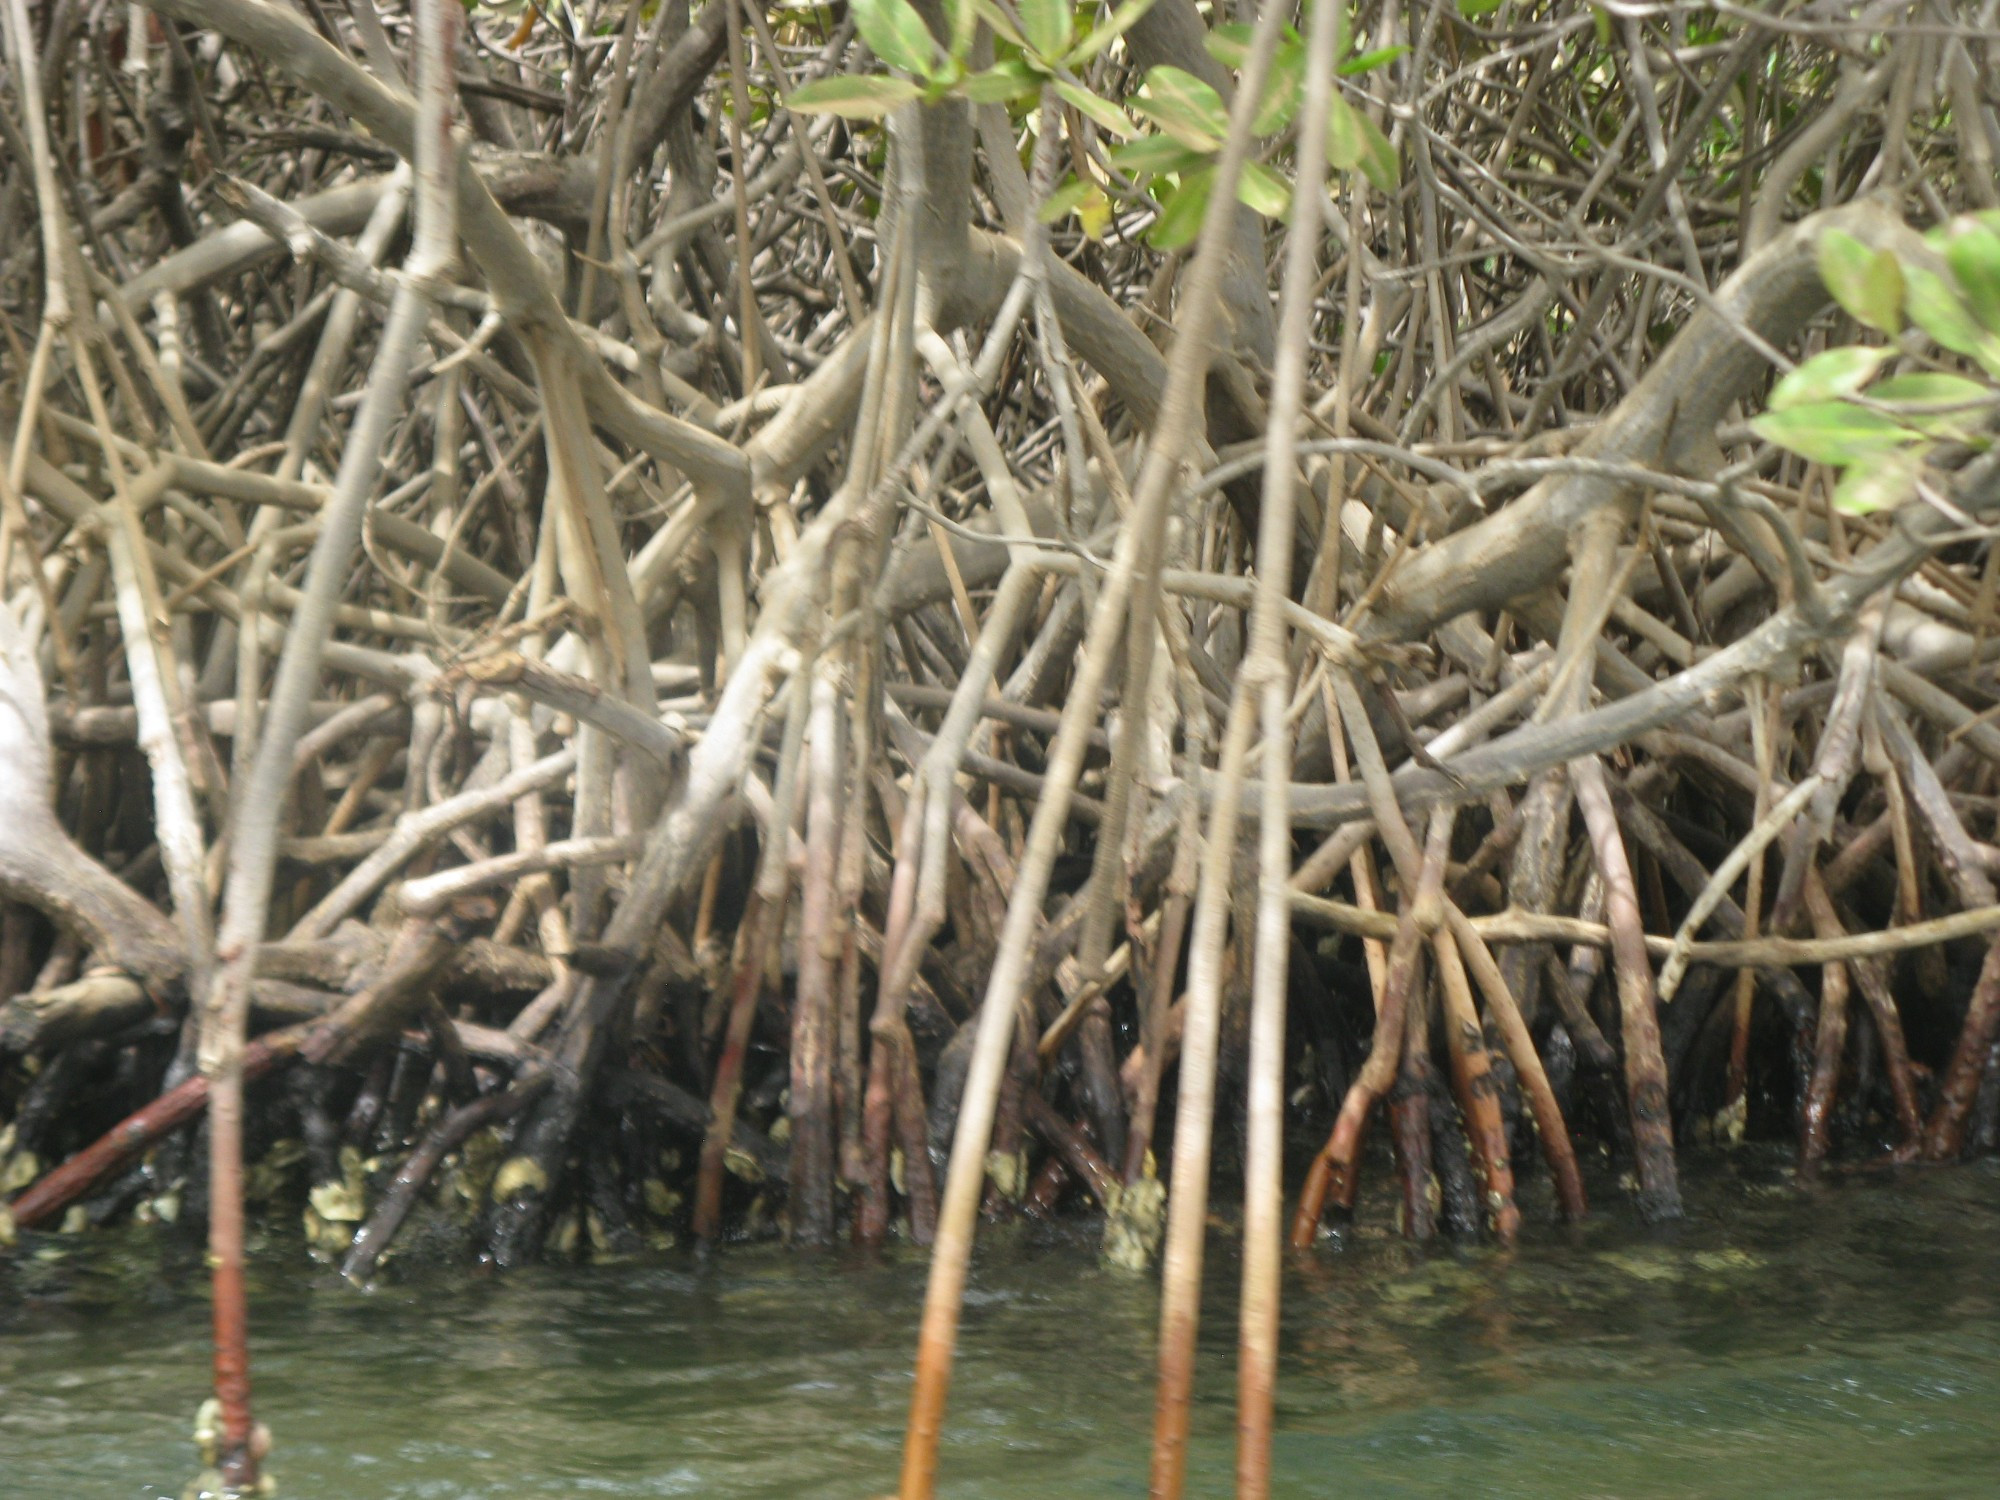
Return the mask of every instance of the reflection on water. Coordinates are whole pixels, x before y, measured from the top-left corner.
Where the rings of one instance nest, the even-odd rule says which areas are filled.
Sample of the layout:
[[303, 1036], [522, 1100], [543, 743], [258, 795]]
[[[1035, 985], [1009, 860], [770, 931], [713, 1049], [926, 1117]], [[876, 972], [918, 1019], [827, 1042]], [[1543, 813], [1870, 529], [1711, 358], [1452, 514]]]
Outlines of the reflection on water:
[[[1281, 1496], [1961, 1496], [1991, 1492], [2000, 1459], [2000, 1167], [1840, 1180], [1804, 1196], [1772, 1160], [1739, 1157], [1690, 1172], [1691, 1221], [1659, 1233], [1638, 1228], [1603, 1184], [1596, 1220], [1572, 1232], [1539, 1221], [1517, 1254], [1413, 1252], [1372, 1224], [1292, 1267], [1287, 1284], [1274, 1490]], [[259, 1412], [275, 1429], [281, 1492], [300, 1500], [496, 1500], [534, 1496], [869, 1497], [892, 1488], [923, 1276], [921, 1257], [810, 1262], [773, 1247], [738, 1248], [707, 1269], [686, 1260], [469, 1279], [442, 1271], [363, 1294], [308, 1269], [288, 1244], [272, 1248], [253, 1302]], [[198, 1254], [140, 1232], [85, 1240], [37, 1237], [0, 1266], [0, 1447], [8, 1496], [174, 1496], [192, 1469], [187, 1429], [204, 1389], [207, 1356]], [[940, 1491], [951, 1498], [1143, 1496], [1156, 1298], [1154, 1284], [1098, 1270], [1078, 1232], [1009, 1228], [984, 1236], [968, 1304]], [[1191, 1495], [1230, 1493], [1235, 1245], [1213, 1234]]]

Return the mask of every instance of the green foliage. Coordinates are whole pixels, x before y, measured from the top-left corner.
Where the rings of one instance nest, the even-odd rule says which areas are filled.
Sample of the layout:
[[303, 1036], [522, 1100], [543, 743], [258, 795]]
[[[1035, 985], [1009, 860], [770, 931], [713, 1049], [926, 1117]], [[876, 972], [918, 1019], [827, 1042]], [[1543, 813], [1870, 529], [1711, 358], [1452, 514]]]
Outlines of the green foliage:
[[920, 77], [930, 77], [938, 49], [922, 19], [907, 0], [853, 0], [850, 9], [861, 37], [884, 63]]
[[1176, 248], [1192, 242], [1198, 234], [1209, 203], [1213, 186], [1214, 168], [1205, 164], [1181, 176], [1179, 183], [1167, 198], [1151, 234], [1154, 243], [1164, 248]]
[[943, 6], [947, 19], [948, 33], [947, 52], [952, 59], [962, 59], [967, 55], [975, 35], [980, 17], [977, 7], [969, 0], [944, 0]]
[[922, 89], [907, 80], [883, 75], [860, 75], [820, 79], [793, 92], [792, 104], [795, 109], [833, 114], [856, 119], [878, 119], [921, 96]]
[[1890, 409], [1905, 427], [1932, 438], [1967, 442], [1976, 441], [1976, 418], [1981, 409], [1991, 405], [1995, 394], [1989, 385], [1949, 372], [1918, 372], [1886, 379], [1867, 393], [1872, 401]]
[[1185, 172], [1201, 164], [1205, 158], [1200, 149], [1188, 147], [1165, 133], [1142, 136], [1107, 152], [1106, 159], [1113, 167], [1136, 176], [1151, 174], [1176, 174]]
[[1067, 0], [1017, 0], [1016, 9], [1021, 21], [1022, 31], [1031, 52], [1042, 58], [1051, 59], [1061, 56], [1070, 37], [1072, 18]]
[[1891, 252], [1873, 250], [1844, 231], [1832, 231], [1822, 237], [1817, 252], [1819, 274], [1830, 295], [1847, 312], [1864, 325], [1891, 335], [1900, 330], [1899, 313], [1904, 287], [1900, 266]]
[[1849, 514], [1864, 515], [1898, 506], [1913, 495], [1931, 448], [1930, 444], [1918, 443], [1891, 449], [1847, 468], [1837, 482], [1834, 494], [1835, 507]]
[[[1159, 213], [1148, 237], [1158, 249], [1178, 248], [1196, 237], [1209, 202], [1215, 162], [1228, 131], [1228, 109], [1215, 86], [1170, 64], [1151, 68], [1127, 105], [1138, 118], [1085, 86], [1075, 72], [1099, 56], [1145, 14], [1154, 0], [1123, 0], [1097, 25], [1095, 0], [1016, 0], [1010, 14], [991, 0], [945, 0], [948, 42], [941, 48], [908, 0], [853, 0], [859, 34], [883, 62], [907, 77], [877, 75], [820, 79], [793, 92], [793, 108], [875, 120], [908, 103], [955, 97], [974, 103], [1029, 107], [1047, 90], [1119, 143], [1105, 151], [1104, 161], [1159, 199]], [[1383, 191], [1393, 191], [1400, 177], [1396, 150], [1378, 126], [1336, 90], [1330, 97], [1325, 157], [1335, 171], [1358, 172]], [[1296, 30], [1287, 27], [1259, 100], [1252, 131], [1261, 138], [1280, 137], [1291, 128], [1305, 95], [1305, 43]], [[1076, 214], [1092, 238], [1109, 228], [1112, 202], [1105, 183], [1072, 177], [1058, 187], [1041, 210], [1046, 223]], [[1247, 162], [1238, 186], [1238, 199], [1266, 218], [1288, 214], [1293, 188], [1267, 160]], [[1239, 71], [1248, 58], [1251, 27], [1226, 23], [1207, 37], [1208, 51], [1226, 67]], [[1399, 44], [1345, 57], [1340, 76], [1360, 76], [1390, 64], [1410, 49]], [[992, 65], [970, 71], [970, 49], [981, 20], [993, 30], [1001, 54]], [[1338, 51], [1348, 52], [1344, 15]]]
[[[1157, 248], [1175, 249], [1192, 241], [1210, 195], [1210, 181], [1194, 171], [1197, 161], [1212, 165], [1227, 129], [1227, 111], [1217, 91], [1179, 68], [1161, 66], [1150, 70], [1132, 109], [1156, 126], [1172, 145], [1152, 148], [1139, 141], [1106, 156], [1112, 166], [1159, 183], [1163, 209], [1148, 237]], [[1338, 171], [1359, 171], [1376, 187], [1393, 192], [1401, 176], [1396, 151], [1381, 129], [1336, 90], [1329, 97], [1325, 151], [1328, 165]], [[1272, 60], [1251, 126], [1258, 137], [1278, 136], [1291, 126], [1304, 100], [1306, 48], [1301, 34], [1287, 26]], [[1247, 163], [1237, 190], [1240, 201], [1266, 217], [1281, 218], [1289, 211], [1290, 183], [1268, 164]], [[1253, 27], [1231, 22], [1215, 28], [1206, 39], [1206, 50], [1221, 64], [1239, 73], [1249, 59]], [[1341, 76], [1355, 76], [1386, 66], [1409, 50], [1399, 44], [1346, 58], [1337, 68]], [[1344, 13], [1337, 52], [1348, 52]]]
[[1116, 106], [1076, 84], [1064, 79], [1055, 79], [1052, 86], [1057, 95], [1101, 128], [1117, 135], [1128, 135], [1132, 133], [1132, 123]]
[[[915, 91], [854, 88], [855, 78], [822, 79], [801, 87], [792, 94], [792, 107], [803, 111], [837, 113], [856, 118], [878, 118], [915, 99], [963, 98], [971, 102], [1016, 104], [1036, 98], [1050, 84], [1066, 102], [1104, 129], [1124, 136], [1133, 126], [1116, 105], [1080, 86], [1072, 71], [1106, 48], [1149, 9], [1154, 0], [1126, 0], [1101, 24], [1070, 45], [1094, 5], [1072, 6], [1071, 0], [1016, 0], [1019, 24], [991, 0], [946, 0], [947, 42], [942, 50], [908, 0], [854, 0], [853, 11], [860, 35], [883, 62], [923, 81]], [[1003, 46], [1014, 50], [983, 70], [967, 71], [971, 49], [980, 21], [987, 22]]]
[[1813, 461], [1842, 467], [1903, 445], [1915, 435], [1891, 414], [1838, 401], [1821, 401], [1762, 416], [1753, 424], [1759, 435]]
[[1990, 333], [2000, 334], [2000, 230], [1985, 221], [1969, 220], [1955, 226], [1945, 242], [1945, 253], [1948, 264], [1971, 310], [1983, 328]]
[[1780, 412], [1811, 403], [1832, 401], [1860, 390], [1893, 351], [1885, 348], [1850, 346], [1826, 351], [1811, 358], [1781, 379], [1773, 389], [1768, 404], [1770, 411]]
[[1951, 281], [1925, 267], [1909, 267], [1905, 273], [1907, 289], [1906, 308], [1912, 321], [1942, 347], [1978, 359], [1989, 371], [2000, 375], [2000, 338], [1984, 329], [1960, 293], [1954, 276]]
[[[1810, 460], [1842, 469], [1833, 498], [1840, 509], [1860, 515], [1901, 504], [1918, 491], [1929, 456], [1944, 442], [1985, 448], [2000, 393], [2000, 224], [1991, 213], [1961, 218], [1925, 237], [1943, 267], [1905, 262], [1840, 231], [1828, 232], [1817, 247], [1818, 270], [1829, 293], [1844, 311], [1866, 327], [1897, 336], [1907, 319], [1914, 329], [1891, 347], [1844, 346], [1825, 351], [1802, 364], [1774, 385], [1765, 413], [1751, 424], [1760, 436]], [[1924, 339], [1939, 349], [1974, 360], [1987, 379], [1944, 368], [1919, 352]], [[1879, 380], [1875, 377], [1900, 356], [1921, 364]]]
[[1360, 170], [1371, 183], [1384, 191], [1393, 191], [1399, 177], [1399, 164], [1393, 145], [1372, 121], [1336, 93], [1328, 101], [1326, 156], [1330, 165], [1341, 170]]
[[1162, 64], [1149, 71], [1142, 89], [1132, 102], [1133, 109], [1155, 123], [1166, 134], [1188, 148], [1201, 152], [1213, 152], [1221, 147], [1228, 125], [1227, 110], [1218, 92], [1208, 84], [1177, 67]]
[[1355, 55], [1338, 66], [1337, 71], [1340, 76], [1356, 76], [1376, 70], [1410, 52], [1411, 48], [1406, 44], [1401, 43]]
[[1064, 61], [1067, 66], [1078, 67], [1095, 57], [1146, 14], [1154, 0], [1123, 0], [1104, 24], [1094, 29], [1066, 55]]
[[1029, 95], [1039, 86], [1039, 77], [1025, 59], [1015, 58], [1002, 61], [985, 70], [968, 76], [959, 87], [962, 96], [974, 103], [1006, 103]]
[[1289, 213], [1292, 196], [1290, 186], [1274, 172], [1256, 162], [1247, 162], [1243, 165], [1237, 194], [1244, 204], [1265, 217], [1282, 219]]

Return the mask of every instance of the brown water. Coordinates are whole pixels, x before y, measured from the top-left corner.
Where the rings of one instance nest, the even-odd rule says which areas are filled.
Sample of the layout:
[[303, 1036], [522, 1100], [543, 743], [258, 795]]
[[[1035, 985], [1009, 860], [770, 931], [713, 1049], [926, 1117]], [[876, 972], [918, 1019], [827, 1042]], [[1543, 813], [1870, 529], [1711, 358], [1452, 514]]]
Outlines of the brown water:
[[[1284, 1497], [1969, 1496], [2000, 1493], [2000, 1167], [1848, 1178], [1802, 1193], [1775, 1158], [1741, 1156], [1690, 1170], [1690, 1221], [1662, 1232], [1638, 1227], [1605, 1185], [1595, 1220], [1571, 1232], [1539, 1220], [1518, 1253], [1414, 1251], [1370, 1226], [1292, 1266], [1287, 1285], [1274, 1490]], [[923, 1276], [920, 1256], [804, 1258], [775, 1247], [739, 1247], [704, 1267], [689, 1258], [471, 1279], [442, 1271], [357, 1293], [283, 1243], [267, 1244], [256, 1274], [254, 1341], [259, 1411], [278, 1438], [272, 1468], [293, 1500], [509, 1500], [513, 1497], [871, 1497], [893, 1488]], [[19, 1500], [176, 1496], [193, 1470], [187, 1431], [207, 1374], [199, 1255], [135, 1231], [87, 1238], [34, 1237], [0, 1264], [0, 1489]], [[1082, 1231], [1010, 1227], [981, 1237], [943, 1457], [943, 1496], [1092, 1500], [1144, 1495], [1156, 1284], [1099, 1270]], [[1212, 1234], [1191, 1495], [1230, 1493], [1236, 1247]]]

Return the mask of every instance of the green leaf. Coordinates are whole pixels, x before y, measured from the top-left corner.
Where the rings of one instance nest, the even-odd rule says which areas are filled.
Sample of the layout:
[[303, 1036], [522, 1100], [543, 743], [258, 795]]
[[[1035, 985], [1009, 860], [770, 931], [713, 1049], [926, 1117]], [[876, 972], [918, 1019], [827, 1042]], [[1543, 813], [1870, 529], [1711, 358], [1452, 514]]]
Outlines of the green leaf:
[[1016, 10], [1030, 48], [1044, 59], [1053, 59], [1061, 55], [1069, 42], [1071, 15], [1068, 0], [1016, 0]]
[[790, 107], [796, 111], [833, 114], [854, 119], [879, 119], [897, 108], [918, 98], [922, 92], [919, 86], [907, 80], [883, 75], [853, 75], [815, 80], [794, 90], [790, 97]]
[[1039, 209], [1037, 216], [1042, 223], [1054, 224], [1076, 210], [1094, 192], [1102, 193], [1099, 184], [1087, 179], [1071, 177], [1052, 192]]
[[922, 19], [907, 0], [853, 0], [851, 10], [862, 38], [881, 60], [889, 65], [923, 77], [930, 76], [937, 53], [936, 45]]
[[1817, 248], [1817, 269], [1828, 292], [1845, 311], [1866, 326], [1892, 335], [1900, 330], [1899, 310], [1903, 302], [1904, 280], [1896, 258], [1887, 251], [1875, 251], [1850, 234], [1835, 229], [1821, 236]]
[[1340, 76], [1358, 76], [1375, 70], [1393, 61], [1411, 50], [1408, 44], [1396, 44], [1360, 54], [1339, 65], [1337, 71]]
[[1938, 372], [1923, 372], [1891, 378], [1869, 392], [1871, 399], [1894, 409], [1907, 423], [1933, 438], [1961, 441], [1969, 440], [1979, 429], [1979, 409], [1992, 405], [1997, 393], [1986, 385], [1961, 375]]
[[1961, 375], [1941, 372], [1921, 372], [1893, 377], [1869, 392], [1871, 399], [1887, 405], [1949, 409], [1985, 403], [1995, 399], [1996, 392], [1985, 384]]
[[1283, 129], [1290, 122], [1303, 97], [1303, 79], [1306, 57], [1303, 42], [1289, 42], [1278, 49], [1267, 75], [1264, 91], [1252, 127], [1254, 134], [1267, 135]]
[[1941, 347], [1958, 353], [1988, 358], [1995, 345], [1994, 337], [1986, 333], [1953, 286], [1942, 277], [1924, 267], [1912, 266], [1904, 271], [1907, 288], [1907, 309], [1912, 320]]
[[1458, 0], [1458, 8], [1461, 16], [1470, 19], [1488, 15], [1499, 9], [1504, 0]]
[[987, 23], [997, 36], [1020, 48], [1027, 49], [1028, 42], [1009, 16], [990, 0], [971, 0], [975, 14]]
[[1216, 90], [1195, 76], [1171, 65], [1160, 65], [1149, 70], [1142, 92], [1132, 100], [1132, 107], [1185, 144], [1205, 152], [1219, 148], [1227, 131], [1227, 113]]
[[1916, 443], [1867, 458], [1846, 470], [1836, 486], [1833, 499], [1836, 508], [1849, 514], [1864, 515], [1899, 506], [1913, 496], [1926, 458], [1931, 450], [1930, 444]]
[[1156, 0], [1124, 0], [1104, 23], [1090, 32], [1061, 60], [1064, 66], [1074, 69], [1098, 55], [1149, 11]]
[[1833, 465], [1847, 465], [1907, 444], [1916, 435], [1895, 418], [1841, 401], [1827, 401], [1764, 414], [1750, 424], [1760, 436], [1810, 460]]
[[1011, 59], [965, 77], [961, 86], [963, 97], [975, 103], [1009, 102], [1032, 95], [1039, 90], [1041, 78], [1021, 59]]
[[1105, 154], [1107, 161], [1119, 170], [1134, 176], [1183, 173], [1201, 164], [1206, 158], [1204, 154], [1190, 149], [1167, 135], [1143, 136], [1109, 149]]
[[1243, 23], [1225, 23], [1214, 28], [1204, 39], [1204, 47], [1214, 59], [1233, 71], [1240, 72], [1248, 61], [1254, 27]]
[[1395, 148], [1387, 136], [1364, 114], [1357, 113], [1367, 148], [1361, 166], [1363, 173], [1372, 184], [1385, 193], [1393, 193], [1400, 184], [1400, 162]]
[[1359, 113], [1338, 93], [1329, 95], [1326, 128], [1326, 158], [1330, 166], [1343, 171], [1353, 170], [1359, 166], [1366, 153], [1366, 142], [1361, 133]]
[[1112, 221], [1113, 211], [1111, 200], [1099, 186], [1094, 192], [1087, 194], [1077, 208], [1077, 216], [1087, 238], [1095, 243], [1102, 240]]
[[1279, 176], [1256, 162], [1244, 162], [1238, 186], [1238, 196], [1241, 202], [1264, 217], [1281, 220], [1288, 216], [1292, 202], [1292, 188]]
[[1160, 216], [1148, 234], [1149, 241], [1157, 248], [1164, 250], [1178, 249], [1190, 244], [1198, 235], [1206, 212], [1213, 185], [1213, 169], [1203, 168], [1188, 174], [1163, 204]]
[[1330, 96], [1328, 102], [1326, 153], [1329, 164], [1342, 170], [1359, 169], [1371, 183], [1385, 192], [1393, 192], [1400, 181], [1400, 166], [1395, 149], [1379, 127], [1337, 93]]
[[1956, 227], [1946, 246], [1946, 258], [1961, 292], [1976, 318], [1989, 333], [2000, 334], [2000, 233], [1987, 225], [1963, 219]]
[[966, 60], [976, 34], [979, 17], [972, 0], [942, 0], [942, 8], [947, 22], [948, 54], [951, 58], [962, 63]]
[[1781, 411], [1809, 403], [1831, 400], [1858, 391], [1893, 351], [1888, 349], [1853, 346], [1828, 350], [1809, 359], [1781, 379], [1772, 390], [1768, 406], [1771, 411]]
[[1068, 81], [1058, 79], [1053, 84], [1056, 93], [1086, 117], [1108, 132], [1121, 137], [1129, 137], [1135, 133], [1134, 123], [1112, 103]]

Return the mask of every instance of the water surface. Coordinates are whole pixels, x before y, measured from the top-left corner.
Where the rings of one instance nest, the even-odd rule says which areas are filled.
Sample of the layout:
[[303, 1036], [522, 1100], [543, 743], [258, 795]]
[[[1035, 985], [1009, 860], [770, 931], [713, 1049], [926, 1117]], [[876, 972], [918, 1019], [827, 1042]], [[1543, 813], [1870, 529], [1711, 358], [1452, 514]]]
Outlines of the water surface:
[[[1690, 1221], [1662, 1231], [1642, 1228], [1603, 1184], [1594, 1221], [1573, 1231], [1534, 1221], [1519, 1252], [1412, 1251], [1390, 1235], [1379, 1203], [1347, 1240], [1294, 1264], [1287, 1276], [1274, 1492], [1283, 1497], [1968, 1496], [2000, 1489], [2000, 1167], [1849, 1178], [1802, 1193], [1773, 1159], [1746, 1156], [1690, 1170]], [[358, 1293], [281, 1241], [268, 1246], [254, 1282], [253, 1346], [259, 1415], [274, 1427], [280, 1492], [296, 1500], [513, 1500], [517, 1497], [871, 1498], [893, 1489], [924, 1270], [918, 1254], [807, 1259], [772, 1246], [737, 1247], [705, 1267], [688, 1257], [477, 1278], [437, 1270]], [[177, 1496], [193, 1469], [187, 1432], [208, 1372], [200, 1256], [144, 1230], [84, 1238], [35, 1237], [0, 1265], [0, 1455], [6, 1495], [24, 1500]], [[1099, 1270], [1083, 1231], [1014, 1226], [983, 1234], [969, 1295], [939, 1492], [956, 1500], [1143, 1497], [1157, 1294], [1154, 1283]], [[1226, 1230], [1211, 1242], [1190, 1495], [1230, 1494], [1236, 1253]]]

